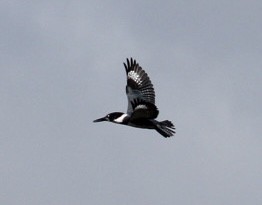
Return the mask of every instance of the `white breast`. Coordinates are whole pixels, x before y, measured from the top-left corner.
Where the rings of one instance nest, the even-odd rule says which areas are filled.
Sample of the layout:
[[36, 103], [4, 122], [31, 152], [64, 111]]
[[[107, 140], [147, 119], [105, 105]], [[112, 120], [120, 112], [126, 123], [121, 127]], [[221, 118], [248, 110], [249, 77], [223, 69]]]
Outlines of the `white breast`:
[[119, 117], [115, 119], [114, 118], [114, 122], [118, 123], [122, 123], [124, 120], [128, 115], [129, 114], [124, 114]]

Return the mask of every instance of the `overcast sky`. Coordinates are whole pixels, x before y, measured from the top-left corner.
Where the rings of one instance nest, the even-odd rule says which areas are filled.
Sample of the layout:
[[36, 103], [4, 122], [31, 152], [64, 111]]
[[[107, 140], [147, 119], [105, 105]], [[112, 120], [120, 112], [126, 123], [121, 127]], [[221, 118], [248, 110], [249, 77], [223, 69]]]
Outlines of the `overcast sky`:
[[[142, 205], [146, 204], [155, 205], [193, 205], [201, 204], [210, 205], [247, 204], [258, 205], [262, 204], [262, 111], [261, 107], [262, 103], [262, 2], [258, 0], [219, 0], [121, 1], [91, 1], [87, 0], [73, 1], [52, 0], [38, 1], [3, 0], [0, 5], [0, 205], [69, 205], [73, 204], [112, 205]], [[160, 111], [158, 120], [173, 120], [178, 132], [174, 137], [166, 139], [154, 130], [139, 129], [108, 123], [92, 123], [93, 120], [114, 111], [126, 112], [127, 104], [125, 92], [126, 79], [123, 64], [127, 57], [134, 57], [146, 71], [154, 85], [156, 93], [156, 104]]]

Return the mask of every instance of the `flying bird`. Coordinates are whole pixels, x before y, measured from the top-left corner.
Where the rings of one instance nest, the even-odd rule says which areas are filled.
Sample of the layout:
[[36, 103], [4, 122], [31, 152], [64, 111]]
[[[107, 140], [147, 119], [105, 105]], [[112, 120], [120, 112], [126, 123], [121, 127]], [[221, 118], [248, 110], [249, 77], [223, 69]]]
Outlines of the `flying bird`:
[[154, 129], [164, 137], [172, 137], [175, 133], [175, 128], [172, 122], [168, 120], [161, 121], [157, 121], [156, 119], [159, 113], [158, 109], [155, 104], [155, 92], [153, 86], [150, 79], [147, 74], [137, 62], [131, 58], [131, 60], [127, 59], [127, 63], [124, 63], [127, 79], [126, 92], [128, 100], [128, 104], [127, 113], [117, 112], [110, 113], [103, 117], [93, 121], [94, 122], [98, 122], [107, 121], [139, 128]]

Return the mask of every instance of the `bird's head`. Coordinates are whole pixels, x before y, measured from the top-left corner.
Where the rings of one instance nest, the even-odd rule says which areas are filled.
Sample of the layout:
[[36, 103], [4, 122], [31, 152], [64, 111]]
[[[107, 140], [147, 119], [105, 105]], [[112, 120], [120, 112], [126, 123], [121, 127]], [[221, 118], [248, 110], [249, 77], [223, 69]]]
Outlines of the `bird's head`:
[[107, 121], [116, 123], [120, 123], [123, 122], [124, 118], [128, 115], [120, 112], [112, 112], [114, 113], [110, 113], [108, 114], [104, 117], [94, 120], [93, 122], [98, 122]]

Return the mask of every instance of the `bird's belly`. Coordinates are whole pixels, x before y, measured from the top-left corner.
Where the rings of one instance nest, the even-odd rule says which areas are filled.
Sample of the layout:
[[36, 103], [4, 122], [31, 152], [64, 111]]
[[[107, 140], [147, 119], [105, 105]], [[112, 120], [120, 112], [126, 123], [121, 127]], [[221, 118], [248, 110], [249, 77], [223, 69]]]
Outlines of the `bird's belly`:
[[152, 121], [148, 120], [144, 121], [139, 121], [129, 122], [128, 125], [134, 127], [139, 128], [150, 129], [154, 129], [155, 127]]

